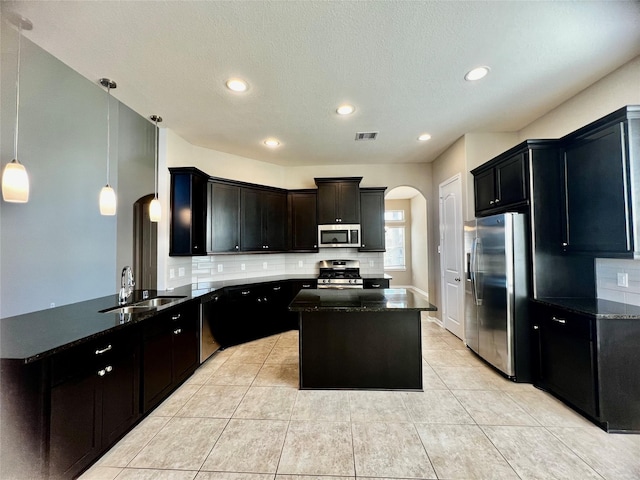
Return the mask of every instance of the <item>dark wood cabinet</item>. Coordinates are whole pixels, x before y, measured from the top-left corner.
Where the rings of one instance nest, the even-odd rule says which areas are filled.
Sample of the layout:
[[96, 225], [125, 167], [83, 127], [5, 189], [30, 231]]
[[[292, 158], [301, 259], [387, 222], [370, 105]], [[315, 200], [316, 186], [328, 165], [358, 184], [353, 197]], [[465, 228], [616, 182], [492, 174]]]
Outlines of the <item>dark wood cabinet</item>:
[[558, 395], [577, 408], [592, 417], [597, 417], [599, 413], [597, 402], [597, 380], [595, 359], [594, 324], [589, 318], [558, 309], [546, 308], [538, 306], [533, 317], [538, 343], [537, 354], [539, 358], [539, 374], [538, 383]]
[[104, 450], [115, 443], [140, 418], [139, 399], [139, 338], [135, 329], [127, 334], [109, 335], [98, 341], [76, 347], [54, 357], [51, 362], [51, 374], [49, 440], [49, 475], [53, 478], [70, 478], [83, 470]]
[[360, 188], [360, 195], [361, 221], [361, 246], [358, 251], [384, 252], [385, 248], [384, 195], [386, 187], [378, 188]]
[[286, 247], [286, 208], [287, 200], [286, 193], [279, 191], [273, 191], [247, 187], [242, 187], [241, 192], [241, 251], [284, 251]]
[[518, 151], [510, 150], [470, 172], [474, 175], [474, 196], [476, 217], [501, 212], [519, 205], [526, 205], [529, 195], [527, 186], [528, 170], [528, 151], [518, 147]]
[[151, 322], [146, 323], [143, 330], [142, 375], [142, 408], [144, 414], [150, 411], [197, 368], [199, 361], [199, 338], [198, 329], [199, 325], [198, 306], [197, 302], [189, 302], [175, 307], [164, 313], [160, 314]]
[[289, 241], [288, 250], [295, 252], [318, 252], [317, 205], [317, 190], [295, 190], [288, 192], [288, 221]]
[[[552, 393], [563, 400], [609, 432], [640, 432], [640, 354], [637, 347], [640, 337], [640, 325], [637, 319], [631, 318], [588, 315], [575, 312], [575, 307], [570, 309], [554, 306], [538, 301], [531, 301], [532, 338], [534, 371], [534, 384]], [[616, 309], [625, 306], [612, 302], [608, 302]]]
[[382, 289], [389, 288], [389, 279], [381, 277], [382, 278], [368, 278], [370, 279], [365, 278], [363, 281], [363, 288], [368, 289]]
[[170, 168], [171, 177], [170, 198], [170, 255], [175, 256], [186, 255], [184, 256], [203, 255], [207, 254], [207, 188], [208, 176], [196, 168], [190, 167]]
[[315, 182], [318, 187], [318, 224], [332, 224], [336, 223], [355, 224], [360, 224], [360, 192], [359, 183], [363, 177], [338, 177], [334, 178], [315, 178]]
[[240, 249], [240, 212], [241, 190], [239, 186], [221, 181], [210, 181], [208, 187], [209, 192], [208, 199], [207, 227], [209, 232], [207, 249], [209, 253], [223, 253], [238, 252]]
[[634, 252], [639, 252], [638, 233], [634, 228], [640, 218], [638, 203], [633, 201], [640, 193], [640, 160], [637, 152], [640, 148], [640, 107], [627, 107], [564, 137], [563, 162], [564, 169], [563, 188], [564, 223], [562, 244], [566, 252], [609, 257], [633, 257]]

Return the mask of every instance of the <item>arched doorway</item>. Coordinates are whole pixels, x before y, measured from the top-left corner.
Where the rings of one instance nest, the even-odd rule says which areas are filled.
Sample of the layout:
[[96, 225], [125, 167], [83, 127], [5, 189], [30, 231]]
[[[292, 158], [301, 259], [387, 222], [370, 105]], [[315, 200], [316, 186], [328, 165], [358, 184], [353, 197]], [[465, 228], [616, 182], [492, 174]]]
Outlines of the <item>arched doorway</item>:
[[[425, 196], [416, 188], [409, 186], [398, 186], [387, 191], [385, 197], [385, 228], [387, 240], [387, 252], [385, 252], [385, 272], [394, 278], [390, 282], [391, 287], [411, 287], [428, 297], [428, 248], [427, 225], [427, 202]], [[403, 252], [399, 251], [400, 237], [403, 241]]]

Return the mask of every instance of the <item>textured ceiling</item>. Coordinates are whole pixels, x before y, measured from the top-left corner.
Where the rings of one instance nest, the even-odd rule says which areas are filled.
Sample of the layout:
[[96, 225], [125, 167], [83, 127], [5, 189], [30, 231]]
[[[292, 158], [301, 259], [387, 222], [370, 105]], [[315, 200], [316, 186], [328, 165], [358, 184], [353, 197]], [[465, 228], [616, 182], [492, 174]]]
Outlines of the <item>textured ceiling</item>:
[[[471, 1], [42, 1], [2, 2], [2, 11], [25, 15], [35, 26], [25, 36], [93, 82], [107, 76], [119, 84], [111, 94], [142, 115], [160, 114], [166, 126], [192, 144], [283, 165], [358, 164], [429, 162], [466, 132], [516, 131], [640, 54], [640, 3], [633, 1]], [[477, 65], [490, 65], [491, 74], [477, 84], [464, 81], [463, 75]], [[229, 77], [243, 77], [251, 86], [245, 94], [234, 94], [224, 87]], [[334, 111], [344, 101], [357, 106], [355, 114], [339, 118]], [[376, 141], [354, 142], [357, 131], [379, 131]], [[277, 149], [268, 149], [261, 142], [272, 135], [283, 143]], [[426, 131], [433, 136], [429, 142], [416, 142], [417, 136]]]

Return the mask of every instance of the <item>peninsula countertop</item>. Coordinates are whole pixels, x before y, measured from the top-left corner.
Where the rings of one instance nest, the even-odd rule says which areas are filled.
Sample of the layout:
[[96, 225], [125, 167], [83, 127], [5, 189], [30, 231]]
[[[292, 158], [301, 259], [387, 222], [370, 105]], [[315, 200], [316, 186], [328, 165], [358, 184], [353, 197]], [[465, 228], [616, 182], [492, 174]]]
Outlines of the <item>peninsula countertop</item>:
[[332, 311], [347, 312], [359, 312], [368, 311], [373, 312], [396, 311], [436, 311], [437, 307], [428, 302], [425, 297], [408, 289], [400, 288], [382, 289], [306, 289], [300, 291], [289, 306], [289, 311], [304, 312]]

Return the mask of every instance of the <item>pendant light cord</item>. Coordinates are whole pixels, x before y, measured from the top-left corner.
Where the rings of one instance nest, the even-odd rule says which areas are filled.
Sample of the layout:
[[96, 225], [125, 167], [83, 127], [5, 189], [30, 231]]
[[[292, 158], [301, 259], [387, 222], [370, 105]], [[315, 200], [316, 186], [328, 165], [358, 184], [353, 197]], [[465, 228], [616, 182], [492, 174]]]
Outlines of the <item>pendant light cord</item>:
[[107, 85], [107, 178], [106, 185], [109, 186], [110, 166], [110, 85]]
[[158, 181], [158, 171], [157, 173], [158, 167], [158, 118], [156, 115], [155, 124], [155, 145], [154, 178], [155, 182], [154, 191], [154, 197], [157, 201]]
[[16, 121], [14, 141], [14, 159], [18, 162], [18, 146], [19, 124], [19, 116], [20, 94], [20, 74], [21, 44], [22, 28], [22, 24], [20, 24], [19, 27], [18, 47], [17, 54], [16, 93]]

